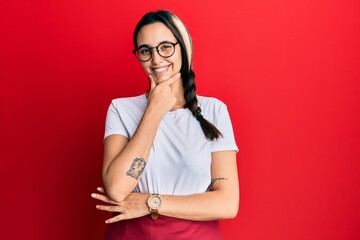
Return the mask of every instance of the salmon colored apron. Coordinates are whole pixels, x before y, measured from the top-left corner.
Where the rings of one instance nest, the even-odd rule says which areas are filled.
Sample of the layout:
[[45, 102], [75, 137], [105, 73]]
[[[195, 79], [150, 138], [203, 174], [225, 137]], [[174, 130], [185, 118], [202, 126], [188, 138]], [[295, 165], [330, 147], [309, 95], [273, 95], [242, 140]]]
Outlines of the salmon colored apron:
[[126, 220], [114, 223], [108, 225], [105, 234], [105, 240], [222, 240], [221, 235], [219, 221], [194, 221], [172, 218], [163, 216], [159, 216], [157, 220], [151, 220], [150, 215], [134, 219]]

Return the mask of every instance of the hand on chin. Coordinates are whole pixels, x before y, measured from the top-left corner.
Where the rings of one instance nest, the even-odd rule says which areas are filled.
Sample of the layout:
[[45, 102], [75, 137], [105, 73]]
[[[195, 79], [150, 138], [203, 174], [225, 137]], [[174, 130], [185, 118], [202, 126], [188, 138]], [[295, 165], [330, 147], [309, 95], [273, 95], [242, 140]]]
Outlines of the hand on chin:
[[159, 76], [155, 75], [153, 75], [155, 79], [156, 84], [158, 84], [169, 79], [171, 76], [170, 74], [170, 76], [166, 75]]

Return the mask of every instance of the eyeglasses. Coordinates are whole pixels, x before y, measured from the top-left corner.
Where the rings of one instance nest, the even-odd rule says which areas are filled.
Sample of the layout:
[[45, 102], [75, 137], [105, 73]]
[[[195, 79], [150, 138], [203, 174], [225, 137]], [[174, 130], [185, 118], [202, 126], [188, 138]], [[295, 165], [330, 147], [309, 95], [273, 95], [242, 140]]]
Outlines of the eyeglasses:
[[132, 51], [132, 52], [137, 58], [139, 60], [142, 62], [146, 62], [150, 60], [152, 57], [152, 49], [156, 49], [158, 54], [162, 57], [167, 58], [171, 57], [175, 52], [175, 47], [178, 43], [179, 42], [174, 43], [170, 42], [162, 42], [157, 46], [154, 47], [150, 47], [145, 45], [140, 46]]

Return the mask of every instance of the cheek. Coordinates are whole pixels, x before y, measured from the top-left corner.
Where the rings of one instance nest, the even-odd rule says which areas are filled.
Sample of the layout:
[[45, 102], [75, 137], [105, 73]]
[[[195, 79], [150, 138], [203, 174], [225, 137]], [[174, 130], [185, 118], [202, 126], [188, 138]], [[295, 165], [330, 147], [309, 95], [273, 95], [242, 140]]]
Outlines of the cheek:
[[147, 74], [147, 75], [150, 73], [149, 70], [150, 72], [149, 67], [149, 63], [148, 65], [145, 61], [145, 63], [141, 62], [141, 65]]
[[182, 61], [181, 56], [177, 58], [174, 62], [174, 66], [175, 70], [174, 68], [175, 71], [180, 71], [182, 65]]

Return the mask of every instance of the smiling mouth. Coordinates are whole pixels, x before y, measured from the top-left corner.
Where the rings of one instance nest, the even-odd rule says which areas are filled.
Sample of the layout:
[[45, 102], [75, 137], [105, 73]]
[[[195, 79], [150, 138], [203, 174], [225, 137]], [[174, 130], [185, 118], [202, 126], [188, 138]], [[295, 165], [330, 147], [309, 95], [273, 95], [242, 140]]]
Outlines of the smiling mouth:
[[171, 65], [168, 65], [163, 67], [157, 68], [152, 68], [152, 69], [154, 72], [159, 74], [167, 72], [167, 71], [170, 66]]

